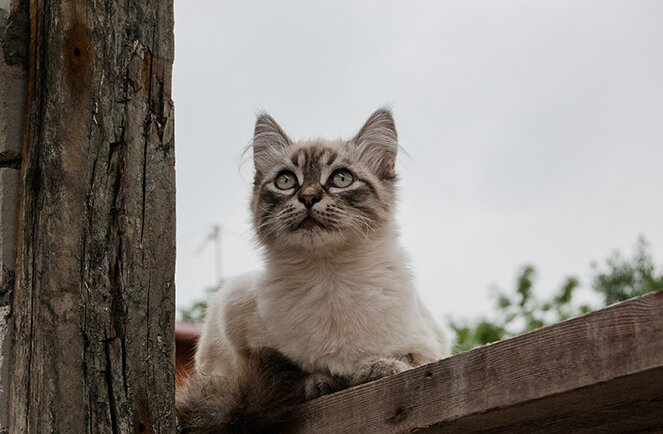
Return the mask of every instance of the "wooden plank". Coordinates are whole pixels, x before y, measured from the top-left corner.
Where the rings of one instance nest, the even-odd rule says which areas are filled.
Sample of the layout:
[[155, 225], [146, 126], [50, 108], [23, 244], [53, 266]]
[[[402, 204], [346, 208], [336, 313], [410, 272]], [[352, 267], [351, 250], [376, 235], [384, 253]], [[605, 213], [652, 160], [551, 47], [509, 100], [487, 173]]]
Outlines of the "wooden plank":
[[367, 432], [393, 433], [414, 431], [437, 432], [515, 432], [610, 431], [663, 430], [663, 290], [618, 304], [592, 313], [474, 350], [397, 375], [321, 398], [304, 405], [301, 410], [302, 419], [294, 431], [324, 433]]
[[15, 326], [9, 411], [11, 433], [174, 432], [174, 333], [175, 183], [171, 73], [173, 58], [173, 0], [145, 0], [134, 2], [71, 0], [56, 1], [30, 0], [30, 51], [19, 214], [16, 279], [13, 304]]

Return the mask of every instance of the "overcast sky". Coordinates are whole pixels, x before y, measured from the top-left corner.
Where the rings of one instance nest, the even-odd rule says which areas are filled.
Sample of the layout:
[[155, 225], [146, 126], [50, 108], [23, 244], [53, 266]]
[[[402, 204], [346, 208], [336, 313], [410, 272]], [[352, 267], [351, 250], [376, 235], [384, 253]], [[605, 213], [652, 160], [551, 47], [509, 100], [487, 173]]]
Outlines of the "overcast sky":
[[663, 1], [399, 1], [222, 1], [180, 0], [175, 2], [176, 49], [173, 88], [176, 111], [177, 205], [177, 307], [187, 305], [215, 283], [214, 245], [201, 246], [215, 224], [222, 225], [222, 273], [225, 277], [260, 267], [260, 256], [252, 242], [248, 206], [252, 169], [250, 160], [241, 168], [240, 150], [251, 140], [256, 111], [265, 110], [274, 116], [292, 138], [351, 138], [374, 109], [387, 104], [393, 108], [401, 144], [410, 156], [400, 155], [400, 200], [398, 220], [422, 296], [439, 320], [489, 315], [494, 306], [489, 287], [511, 288], [522, 264], [533, 263], [539, 272], [537, 287], [543, 297], [559, 287], [565, 275], [576, 274], [587, 287], [591, 260], [603, 261], [615, 248], [630, 254], [640, 233], [650, 241], [657, 264], [663, 260]]

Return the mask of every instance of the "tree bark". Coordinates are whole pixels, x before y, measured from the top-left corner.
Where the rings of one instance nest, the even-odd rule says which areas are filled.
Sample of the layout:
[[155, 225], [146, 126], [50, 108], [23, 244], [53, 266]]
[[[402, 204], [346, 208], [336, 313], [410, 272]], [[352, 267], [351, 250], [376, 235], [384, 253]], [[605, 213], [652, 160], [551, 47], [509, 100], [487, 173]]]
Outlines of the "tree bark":
[[62, 0], [58, 1], [30, 0], [31, 30], [27, 108], [21, 176], [16, 279], [14, 298], [15, 335], [10, 392], [10, 431], [15, 433], [174, 432], [174, 334], [175, 184], [171, 73], [173, 58], [173, 0], [109, 1]]

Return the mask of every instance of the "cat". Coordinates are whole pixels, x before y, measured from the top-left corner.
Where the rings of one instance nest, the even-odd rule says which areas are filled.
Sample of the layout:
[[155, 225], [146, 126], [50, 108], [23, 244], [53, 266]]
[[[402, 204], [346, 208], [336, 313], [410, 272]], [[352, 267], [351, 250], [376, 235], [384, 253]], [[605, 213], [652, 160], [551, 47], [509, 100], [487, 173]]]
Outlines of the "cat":
[[[417, 295], [406, 254], [399, 244], [394, 217], [397, 178], [395, 164], [399, 145], [393, 115], [386, 108], [374, 112], [352, 140], [318, 140], [294, 142], [272, 117], [264, 113], [258, 115], [252, 145], [255, 171], [251, 204], [252, 223], [264, 254], [264, 271], [228, 280], [210, 302], [195, 358], [196, 374], [183, 391], [178, 393], [178, 414], [181, 428], [219, 425], [208, 432], [221, 432], [222, 419], [228, 432], [241, 431], [239, 423], [249, 432], [261, 431], [254, 418], [260, 418], [254, 402], [301, 402], [347, 387], [374, 380], [447, 357], [450, 352], [445, 334]], [[263, 416], [270, 424], [283, 419], [285, 413], [271, 408], [273, 417]], [[237, 422], [237, 410], [253, 408], [242, 422]], [[267, 389], [275, 396], [293, 395], [285, 399], [259, 397]], [[288, 385], [285, 390], [272, 390], [279, 380]]]

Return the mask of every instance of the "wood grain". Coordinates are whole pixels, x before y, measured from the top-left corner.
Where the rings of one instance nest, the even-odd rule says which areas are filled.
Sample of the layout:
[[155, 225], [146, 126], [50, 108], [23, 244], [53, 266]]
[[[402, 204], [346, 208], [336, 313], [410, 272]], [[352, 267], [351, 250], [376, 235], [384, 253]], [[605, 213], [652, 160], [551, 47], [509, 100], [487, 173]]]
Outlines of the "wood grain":
[[137, 2], [70, 0], [56, 1], [30, 0], [30, 47], [26, 125], [24, 136], [19, 217], [16, 280], [14, 296], [15, 333], [10, 390], [10, 431], [18, 433], [87, 433], [174, 432], [174, 335], [175, 183], [171, 71], [173, 59], [173, 0], [144, 0]]
[[663, 430], [663, 292], [659, 291], [570, 320], [474, 350], [400, 374], [324, 397], [306, 404], [301, 409], [302, 418], [294, 432], [336, 433], [367, 432], [393, 433], [414, 431], [437, 432], [610, 432]]

